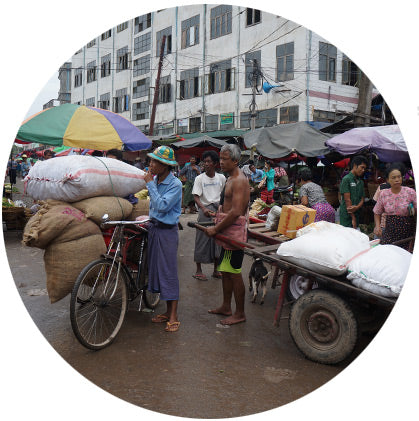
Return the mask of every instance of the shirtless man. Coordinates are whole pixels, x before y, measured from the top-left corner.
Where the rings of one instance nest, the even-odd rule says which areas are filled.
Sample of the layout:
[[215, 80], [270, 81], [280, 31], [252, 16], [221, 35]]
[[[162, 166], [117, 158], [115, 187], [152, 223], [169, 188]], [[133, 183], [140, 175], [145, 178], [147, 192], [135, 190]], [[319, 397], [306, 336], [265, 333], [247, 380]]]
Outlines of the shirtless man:
[[[241, 152], [237, 145], [226, 145], [221, 148], [220, 155], [220, 162], [221, 170], [229, 175], [225, 185], [224, 195], [220, 201], [223, 213], [228, 214], [225, 218], [214, 226], [206, 228], [206, 234], [211, 237], [215, 236], [218, 233], [222, 234], [227, 227], [233, 224], [238, 217], [246, 215], [248, 207], [250, 195], [250, 191], [248, 179], [243, 173], [238, 166]], [[246, 321], [244, 309], [245, 289], [241, 271], [244, 254], [243, 250], [226, 250], [222, 247], [218, 269], [222, 275], [223, 297], [223, 302], [221, 306], [213, 310], [207, 311], [211, 314], [218, 314], [228, 316], [219, 323], [225, 325], [231, 325]], [[233, 315], [231, 305], [231, 300], [234, 293], [236, 307]]]

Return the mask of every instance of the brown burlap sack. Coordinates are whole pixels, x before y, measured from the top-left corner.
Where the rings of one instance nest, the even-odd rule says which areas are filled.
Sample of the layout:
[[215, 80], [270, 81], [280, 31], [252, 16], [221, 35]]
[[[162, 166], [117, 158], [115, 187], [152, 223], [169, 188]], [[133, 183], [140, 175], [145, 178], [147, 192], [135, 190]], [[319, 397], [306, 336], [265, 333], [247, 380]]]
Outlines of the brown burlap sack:
[[71, 204], [72, 206], [84, 213], [88, 219], [90, 219], [97, 224], [101, 224], [103, 214], [108, 214], [111, 220], [123, 220], [128, 218], [132, 211], [133, 205], [127, 200], [119, 197], [105, 196], [100, 196], [82, 200]]
[[133, 206], [132, 212], [129, 218], [129, 220], [135, 220], [137, 216], [145, 215], [149, 215], [149, 205], [150, 201], [146, 199], [142, 199], [138, 201], [138, 203]]
[[47, 276], [46, 285], [51, 304], [62, 299], [72, 291], [74, 284], [80, 272], [87, 264], [96, 259], [106, 252], [106, 246], [102, 235], [94, 235], [62, 243], [50, 243], [46, 249], [44, 255], [45, 270]]
[[45, 249], [52, 241], [59, 242], [69, 241], [90, 235], [99, 234], [100, 230], [98, 226], [92, 222], [88, 221], [84, 213], [64, 202], [48, 200], [42, 203], [41, 207], [35, 215], [30, 218], [25, 227], [23, 235], [23, 245]]

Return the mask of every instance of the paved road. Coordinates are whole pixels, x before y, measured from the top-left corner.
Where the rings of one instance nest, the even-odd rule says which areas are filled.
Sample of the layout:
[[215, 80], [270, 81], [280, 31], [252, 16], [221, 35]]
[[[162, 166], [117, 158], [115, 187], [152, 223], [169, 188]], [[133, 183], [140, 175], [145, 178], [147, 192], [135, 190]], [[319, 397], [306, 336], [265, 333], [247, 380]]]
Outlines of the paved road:
[[[295, 347], [288, 332], [286, 307], [279, 329], [272, 324], [279, 289], [270, 289], [264, 305], [251, 304], [248, 291], [246, 298], [247, 322], [228, 328], [219, 326], [220, 317], [208, 314], [207, 310], [221, 303], [221, 280], [198, 281], [192, 277], [195, 267], [193, 261], [194, 230], [186, 226], [187, 221], [195, 219], [195, 215], [182, 215], [181, 221], [185, 229], [180, 231], [179, 264], [180, 289], [179, 315], [182, 325], [176, 334], [164, 333], [163, 326], [149, 322], [153, 314], [131, 309], [119, 335], [113, 345], [99, 352], [86, 351], [76, 340], [71, 329], [69, 317], [69, 297], [51, 305], [45, 292], [45, 276], [42, 250], [21, 246], [21, 232], [5, 232], [6, 250], [14, 280], [23, 301], [36, 326], [59, 355], [80, 373], [99, 387], [132, 404], [165, 414], [197, 418], [216, 418], [248, 415], [275, 408], [293, 401], [311, 392], [338, 374], [359, 354], [370, 338], [362, 338], [351, 360], [336, 366], [326, 366], [307, 361]], [[243, 273], [247, 276], [252, 260], [246, 256]], [[205, 273], [210, 276], [212, 267], [205, 265]], [[164, 304], [160, 304], [156, 311], [164, 310]], [[61, 379], [57, 376], [57, 388]]]

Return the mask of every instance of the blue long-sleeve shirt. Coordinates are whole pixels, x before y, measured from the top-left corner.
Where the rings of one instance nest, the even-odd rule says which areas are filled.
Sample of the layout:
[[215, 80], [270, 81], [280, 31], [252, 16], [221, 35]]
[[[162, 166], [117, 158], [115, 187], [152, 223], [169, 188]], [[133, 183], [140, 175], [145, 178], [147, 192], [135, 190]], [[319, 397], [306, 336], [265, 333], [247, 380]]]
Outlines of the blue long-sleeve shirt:
[[169, 174], [161, 183], [157, 184], [157, 176], [153, 180], [147, 183], [146, 186], [149, 192], [150, 200], [150, 205], [149, 216], [165, 224], [174, 225], [178, 223], [181, 212], [182, 188], [182, 182], [171, 173]]

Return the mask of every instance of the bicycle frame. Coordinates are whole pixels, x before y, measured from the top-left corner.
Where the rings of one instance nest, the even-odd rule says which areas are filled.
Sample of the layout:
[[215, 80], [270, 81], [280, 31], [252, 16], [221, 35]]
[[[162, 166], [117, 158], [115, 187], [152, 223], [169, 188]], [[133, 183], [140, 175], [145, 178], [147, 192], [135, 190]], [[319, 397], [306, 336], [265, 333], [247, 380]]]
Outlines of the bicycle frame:
[[[129, 294], [129, 300], [132, 301], [141, 294], [139, 307], [139, 311], [141, 310], [144, 285], [141, 284], [141, 270], [146, 244], [146, 235], [148, 230], [142, 225], [149, 220], [143, 221], [107, 221], [102, 224], [104, 226], [108, 225], [115, 226], [108, 247], [106, 255], [107, 258], [112, 259], [111, 274], [115, 265], [118, 265], [117, 274], [119, 280], [120, 271], [123, 270], [128, 277], [129, 283], [127, 286]], [[125, 246], [127, 242], [139, 237], [142, 233], [132, 231], [132, 236], [127, 238], [125, 225], [137, 225], [140, 230], [144, 232], [141, 238], [140, 252], [137, 260], [129, 265], [126, 254], [127, 250]], [[133, 265], [137, 268], [135, 281], [130, 273], [136, 269], [128, 270], [131, 265]], [[110, 297], [111, 300], [117, 287], [116, 283], [114, 289]], [[109, 279], [105, 283], [105, 292]], [[93, 291], [96, 289], [93, 286]]]

